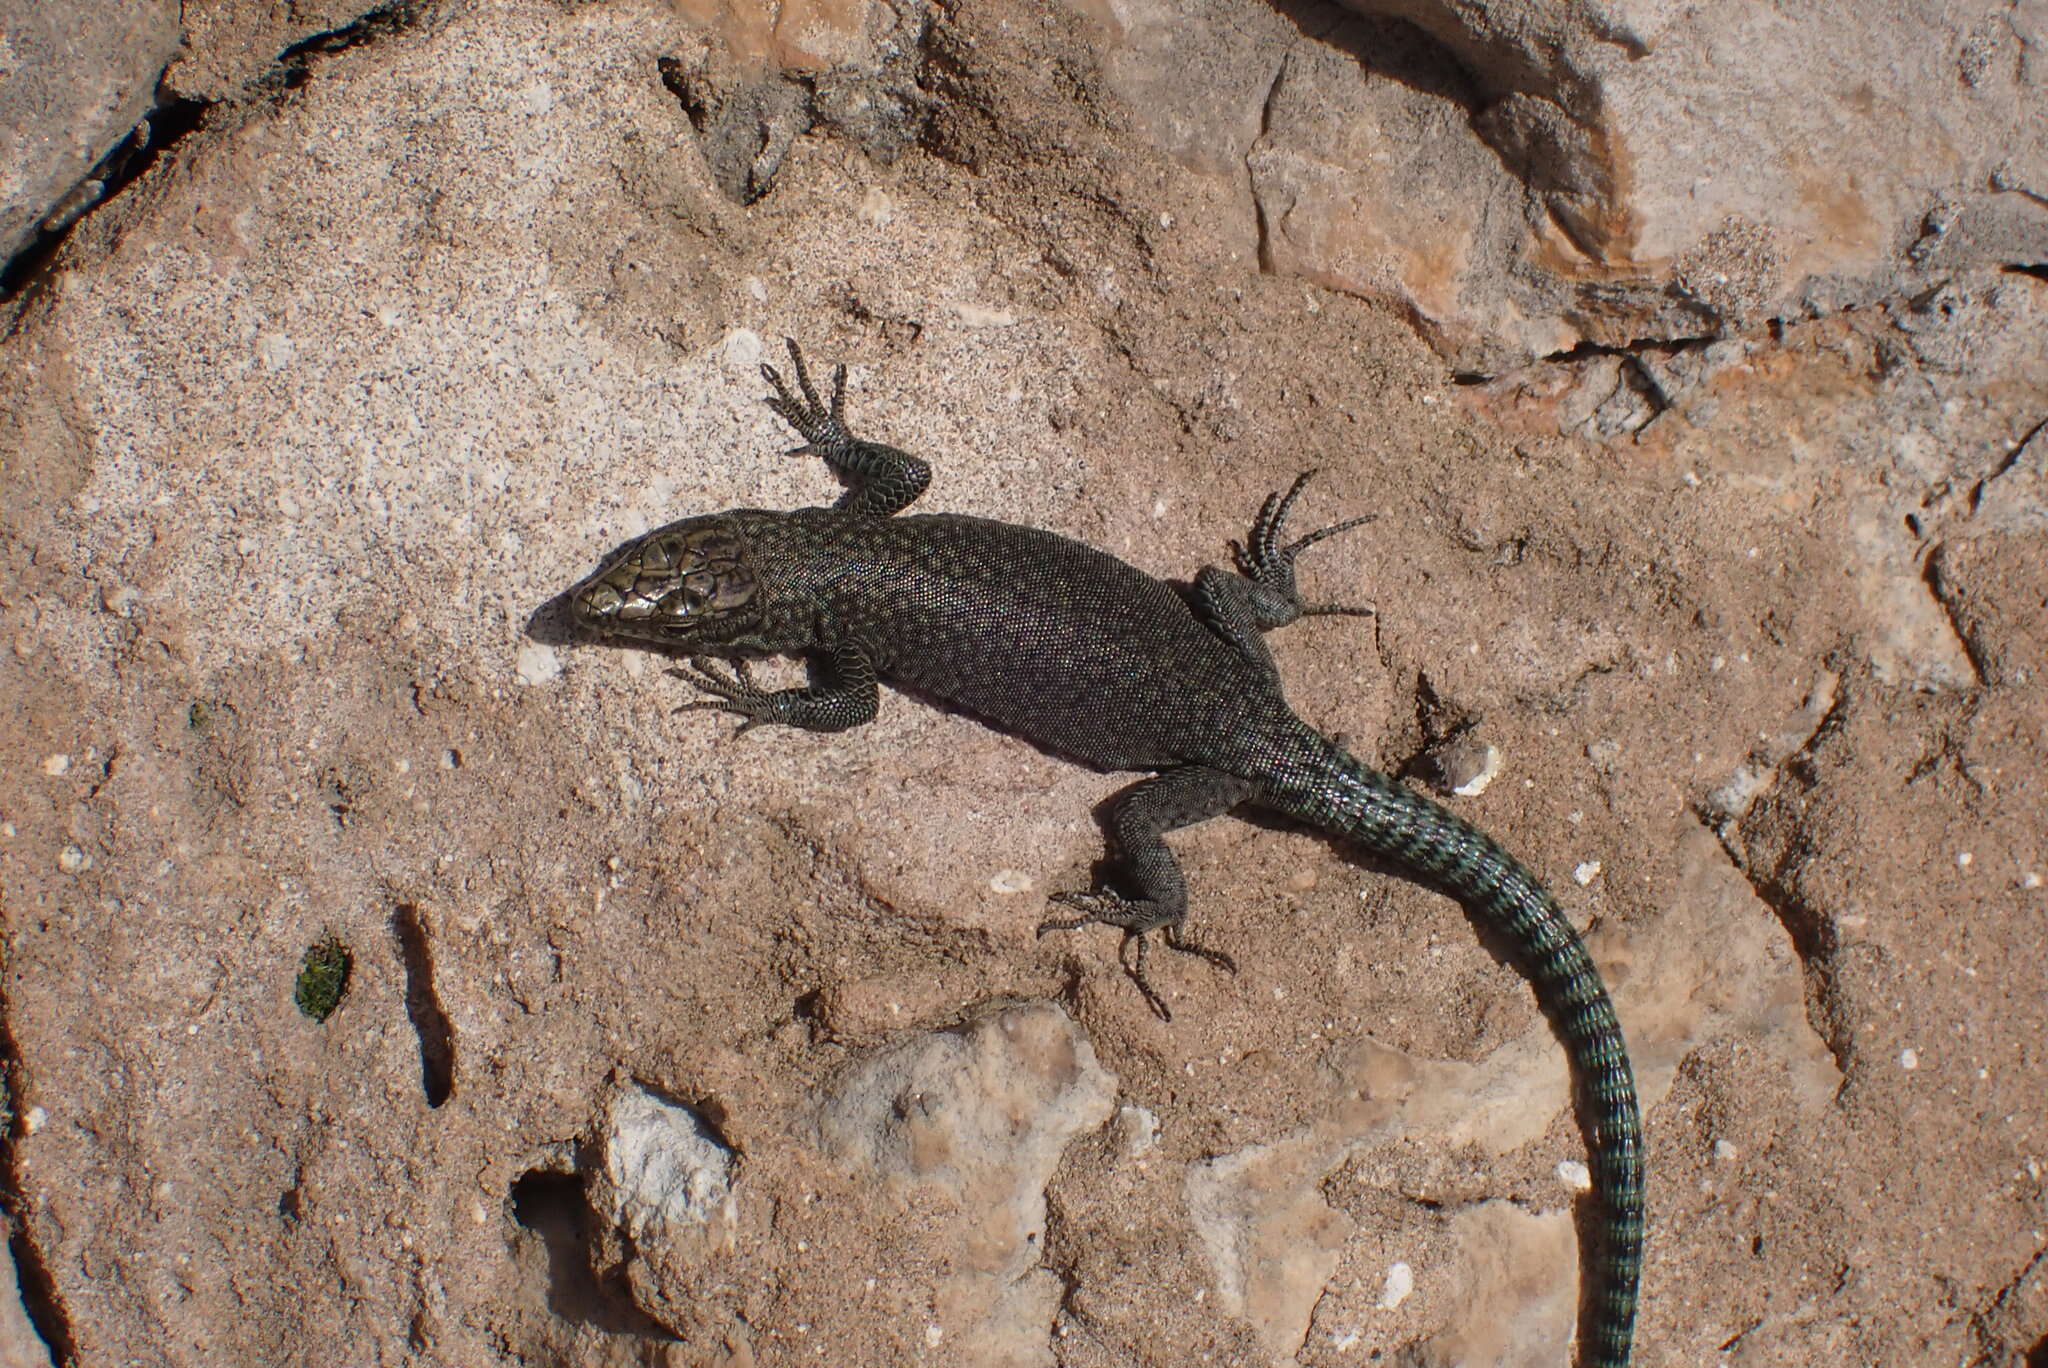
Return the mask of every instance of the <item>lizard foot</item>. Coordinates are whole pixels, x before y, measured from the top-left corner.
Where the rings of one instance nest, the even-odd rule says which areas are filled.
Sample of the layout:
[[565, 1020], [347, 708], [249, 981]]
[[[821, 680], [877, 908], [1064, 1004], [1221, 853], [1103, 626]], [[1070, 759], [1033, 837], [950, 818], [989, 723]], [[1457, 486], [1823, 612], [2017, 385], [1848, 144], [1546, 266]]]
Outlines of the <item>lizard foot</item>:
[[1152, 987], [1146, 973], [1149, 932], [1159, 930], [1169, 950], [1196, 956], [1230, 973], [1237, 973], [1237, 964], [1230, 955], [1189, 941], [1182, 935], [1178, 919], [1162, 920], [1149, 904], [1125, 898], [1111, 891], [1094, 893], [1064, 892], [1051, 895], [1051, 901], [1078, 909], [1080, 915], [1068, 918], [1049, 918], [1041, 923], [1036, 934], [1077, 929], [1095, 923], [1117, 926], [1125, 932], [1119, 948], [1120, 963], [1153, 1012], [1163, 1021], [1171, 1022], [1173, 1015], [1158, 992]]
[[735, 714], [745, 719], [733, 735], [740, 735], [762, 723], [782, 721], [781, 710], [774, 692], [761, 689], [752, 679], [750, 665], [744, 658], [735, 661], [730, 672], [719, 669], [708, 657], [692, 657], [687, 666], [668, 671], [671, 677], [682, 679], [711, 696], [678, 706], [674, 711], [714, 710]]
[[800, 396], [792, 392], [777, 369], [765, 364], [760, 368], [764, 377], [776, 391], [776, 395], [766, 400], [767, 406], [806, 439], [806, 445], [788, 451], [789, 455], [816, 455], [831, 461], [856, 443], [843, 419], [847, 373], [845, 365], [835, 365], [832, 376], [832, 396], [829, 407], [822, 401], [809, 376], [799, 346], [792, 337], [785, 339]]
[[1300, 474], [1286, 492], [1269, 494], [1243, 543], [1229, 543], [1240, 574], [1274, 590], [1298, 604], [1301, 616], [1334, 615], [1370, 616], [1376, 612], [1371, 605], [1353, 606], [1332, 603], [1312, 605], [1301, 604], [1295, 582], [1294, 561], [1304, 550], [1329, 537], [1376, 520], [1377, 514], [1362, 515], [1312, 532], [1291, 543], [1282, 543], [1284, 526], [1292, 506], [1316, 470], [1311, 469]]

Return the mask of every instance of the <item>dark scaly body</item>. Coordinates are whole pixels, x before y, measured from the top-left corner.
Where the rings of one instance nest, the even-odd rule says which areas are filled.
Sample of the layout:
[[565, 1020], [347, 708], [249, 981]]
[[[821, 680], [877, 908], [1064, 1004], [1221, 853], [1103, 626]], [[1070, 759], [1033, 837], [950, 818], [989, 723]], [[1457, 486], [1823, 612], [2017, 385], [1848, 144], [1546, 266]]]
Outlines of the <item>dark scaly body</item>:
[[[896, 515], [925, 488], [929, 467], [896, 449], [854, 439], [842, 424], [843, 371], [828, 410], [812, 389], [797, 359], [801, 401], [770, 371], [779, 396], [769, 401], [850, 486], [837, 506], [781, 512], [742, 509], [674, 523], [643, 536], [576, 593], [578, 617], [607, 634], [634, 636], [741, 662], [731, 675], [698, 658], [686, 675], [713, 697], [707, 704], [762, 721], [835, 731], [871, 719], [880, 677], [948, 701], [1019, 737], [1098, 769], [1158, 771], [1117, 796], [1108, 821], [1127, 890], [1058, 896], [1081, 915], [1046, 923], [1046, 930], [1102, 921], [1123, 928], [1137, 952], [1131, 975], [1157, 1012], [1169, 1015], [1144, 976], [1146, 933], [1158, 929], [1171, 946], [1229, 962], [1180, 939], [1186, 888], [1163, 833], [1244, 804], [1282, 813], [1359, 844], [1466, 906], [1509, 939], [1568, 1046], [1582, 1090], [1603, 1233], [1580, 1358], [1595, 1368], [1623, 1368], [1629, 1357], [1642, 1246], [1643, 1192], [1639, 1114], [1622, 1034], [1597, 971], [1560, 907], [1525, 868], [1469, 823], [1367, 767], [1296, 718], [1259, 634], [1310, 611], [1294, 589], [1294, 555], [1336, 527], [1283, 546], [1280, 526], [1301, 485], [1268, 501], [1239, 555], [1240, 575], [1205, 567], [1188, 597], [1110, 555], [1044, 531], [959, 514]], [[801, 653], [813, 663], [808, 687], [770, 691], [754, 687], [743, 662], [757, 653]]]
[[[1166, 584], [1082, 543], [1028, 527], [954, 514], [875, 516], [815, 507], [786, 513], [738, 510], [726, 515], [752, 545], [768, 599], [806, 605], [798, 631], [861, 641], [878, 676], [945, 700], [1002, 729], [1084, 764], [1106, 770], [1157, 770], [1187, 763], [1253, 769], [1247, 731], [1268, 732], [1291, 721], [1291, 713], [1253, 667], [1222, 643]], [[1200, 683], [1157, 668], [1165, 660], [1197, 662]], [[990, 650], [991, 624], [1000, 624], [1002, 650]], [[1235, 749], [1247, 752], [1240, 767], [1222, 763]]]

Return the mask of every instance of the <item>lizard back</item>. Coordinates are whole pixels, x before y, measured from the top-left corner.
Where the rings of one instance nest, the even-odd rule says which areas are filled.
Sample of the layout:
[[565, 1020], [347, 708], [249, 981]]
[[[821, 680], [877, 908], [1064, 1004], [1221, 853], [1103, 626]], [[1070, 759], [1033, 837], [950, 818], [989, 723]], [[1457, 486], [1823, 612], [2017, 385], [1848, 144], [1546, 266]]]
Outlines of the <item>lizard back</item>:
[[[952, 513], [878, 517], [828, 507], [779, 513], [747, 510], [736, 523], [757, 549], [767, 596], [815, 606], [819, 642], [840, 638], [862, 641], [883, 676], [952, 704], [1057, 754], [1106, 770], [1156, 769], [1182, 763], [1218, 763], [1216, 739], [1271, 731], [1289, 713], [1273, 680], [1207, 626], [1174, 588], [1110, 554], [1045, 530]], [[1161, 660], [1176, 661], [1177, 670], [1160, 671]]]

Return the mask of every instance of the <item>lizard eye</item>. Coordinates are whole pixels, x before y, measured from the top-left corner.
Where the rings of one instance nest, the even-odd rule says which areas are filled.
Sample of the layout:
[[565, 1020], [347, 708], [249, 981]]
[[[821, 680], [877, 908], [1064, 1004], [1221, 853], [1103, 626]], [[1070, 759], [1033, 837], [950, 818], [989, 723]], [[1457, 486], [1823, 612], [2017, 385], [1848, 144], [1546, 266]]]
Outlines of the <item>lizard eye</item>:
[[736, 560], [724, 566], [712, 576], [712, 583], [707, 598], [707, 609], [714, 614], [728, 613], [746, 606], [753, 601], [756, 591], [756, 583], [750, 568]]

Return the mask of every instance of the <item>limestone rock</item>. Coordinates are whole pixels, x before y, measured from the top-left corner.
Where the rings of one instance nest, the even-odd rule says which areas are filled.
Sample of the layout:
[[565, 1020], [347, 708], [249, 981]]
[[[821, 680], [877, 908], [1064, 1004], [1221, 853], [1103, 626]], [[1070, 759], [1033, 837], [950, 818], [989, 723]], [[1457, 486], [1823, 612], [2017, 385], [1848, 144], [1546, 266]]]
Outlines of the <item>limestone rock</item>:
[[1326, 1139], [1304, 1135], [1219, 1156], [1190, 1167], [1184, 1188], [1189, 1215], [1208, 1254], [1223, 1310], [1250, 1323], [1274, 1364], [1290, 1363], [1304, 1340], [1318, 1299], [1335, 1270], [1355, 1223], [1328, 1205], [1317, 1188], [1332, 1159]]
[[610, 1100], [602, 1142], [603, 1164], [592, 1177], [592, 1207], [628, 1239], [628, 1248], [674, 1247], [679, 1241], [721, 1238], [733, 1225], [732, 1187], [735, 1155], [695, 1111], [638, 1084], [621, 1087]]
[[881, 1204], [900, 1207], [916, 1244], [937, 1251], [935, 1302], [940, 1333], [965, 1363], [988, 1366], [1051, 1363], [1045, 1345], [1060, 1293], [1058, 1280], [1040, 1267], [1046, 1214], [1044, 1190], [1070, 1139], [1109, 1120], [1116, 1080], [1099, 1067], [1087, 1039], [1063, 1011], [1047, 1004], [1000, 1008], [959, 1030], [916, 1035], [870, 1052], [833, 1085], [817, 1112], [818, 1142], [836, 1160], [881, 1187]]
[[1484, 1314], [1462, 1316], [1459, 1324], [1422, 1344], [1416, 1361], [1427, 1368], [1452, 1368], [1480, 1364], [1509, 1368], [1546, 1368], [1565, 1359], [1574, 1332], [1577, 1301], [1571, 1283], [1547, 1275], [1548, 1269], [1575, 1264], [1580, 1256], [1573, 1221], [1566, 1211], [1532, 1212], [1510, 1201], [1490, 1200], [1459, 1211], [1449, 1223], [1457, 1260], [1465, 1269], [1465, 1296], [1471, 1306], [1484, 1308]]
[[55, 211], [87, 207], [98, 198], [100, 186], [80, 183], [100, 160], [133, 132], [154, 107], [157, 79], [178, 48], [180, 6], [170, 0], [112, 0], [79, 7], [28, 0], [8, 0], [0, 6], [0, 260], [6, 260], [34, 239], [38, 224]]
[[1488, 373], [1576, 345], [1719, 337], [1775, 316], [1832, 311], [1926, 284], [1934, 273], [2048, 258], [2048, 126], [2042, 123], [2044, 8], [2038, 1], [1979, 16], [1930, 0], [1830, 1], [1790, 15], [1766, 8], [1634, 2], [1560, 6], [1520, 0], [1346, 0], [1365, 22], [1338, 24], [1321, 14], [1288, 28], [1229, 0], [1169, 8], [1147, 0], [1107, 3], [1105, 71], [1157, 144], [1186, 167], [1240, 184], [1254, 206], [1262, 265], [1402, 307], [1455, 366]]

